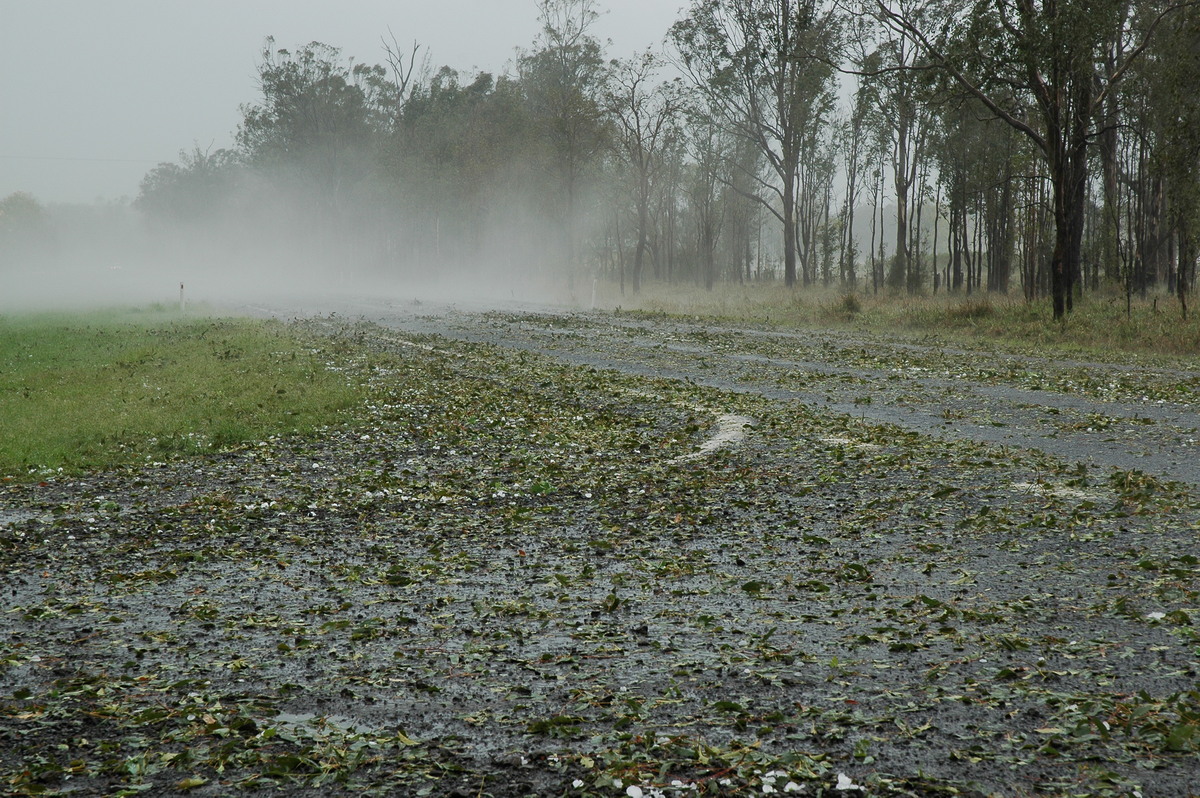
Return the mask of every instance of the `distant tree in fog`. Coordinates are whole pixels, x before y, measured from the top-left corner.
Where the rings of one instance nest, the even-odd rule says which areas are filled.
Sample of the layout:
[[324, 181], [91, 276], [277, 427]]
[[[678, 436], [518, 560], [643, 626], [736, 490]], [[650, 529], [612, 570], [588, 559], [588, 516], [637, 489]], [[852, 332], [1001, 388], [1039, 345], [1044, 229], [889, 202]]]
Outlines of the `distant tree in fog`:
[[264, 170], [274, 179], [312, 190], [326, 207], [335, 206], [342, 195], [370, 172], [380, 121], [378, 95], [389, 91], [384, 67], [342, 62], [339, 49], [315, 41], [294, 52], [284, 49], [273, 50], [274, 40], [269, 38], [263, 49], [259, 72], [259, 85], [262, 96], [258, 103], [242, 106], [243, 119], [237, 133], [237, 143], [250, 165]]
[[315, 41], [297, 50], [274, 49], [274, 39], [267, 40], [259, 67], [260, 101], [242, 107], [242, 120], [235, 140], [256, 180], [254, 212], [264, 220], [265, 229], [274, 229], [276, 242], [298, 248], [300, 254], [320, 268], [333, 270], [342, 280], [350, 271], [373, 260], [375, 235], [365, 228], [364, 212], [373, 208], [380, 194], [376, 176], [379, 150], [393, 114], [389, 106], [396, 92], [383, 66], [359, 64], [343, 59], [339, 49]]
[[442, 262], [459, 262], [473, 258], [486, 246], [488, 234], [512, 219], [532, 193], [530, 183], [540, 183], [536, 174], [537, 134], [520, 86], [510, 77], [495, 78], [491, 73], [480, 73], [468, 83], [463, 83], [458, 72], [445, 66], [410, 93], [380, 163], [403, 210], [406, 235], [435, 266]]
[[209, 221], [224, 212], [232, 199], [242, 164], [238, 153], [228, 149], [204, 150], [197, 146], [190, 152], [181, 151], [179, 163], [161, 163], [149, 171], [141, 181], [139, 192], [134, 204], [148, 218], [158, 222], [193, 223]]
[[48, 218], [45, 210], [32, 194], [25, 192], [15, 192], [0, 200], [0, 233], [6, 236], [35, 235], [47, 226]]
[[763, 205], [776, 216], [783, 229], [785, 284], [792, 286], [797, 280], [797, 211], [802, 192], [824, 189], [801, 184], [801, 161], [815, 154], [831, 110], [840, 34], [839, 19], [834, 12], [812, 0], [693, 0], [686, 17], [672, 26], [670, 37], [681, 65], [712, 113], [727, 129], [757, 146], [775, 179], [761, 185], [777, 200]]
[[659, 188], [659, 179], [668, 163], [668, 154], [679, 134], [680, 114], [683, 107], [681, 87], [678, 82], [656, 83], [655, 78], [661, 63], [659, 58], [649, 53], [615, 65], [606, 98], [607, 108], [615, 124], [614, 151], [627, 170], [632, 184], [636, 241], [632, 274], [632, 287], [635, 292], [639, 290], [650, 236], [651, 204]]
[[16, 191], [0, 200], [0, 272], [6, 272], [10, 269], [18, 269], [26, 266], [31, 257], [44, 253], [53, 243], [53, 234], [49, 215], [46, 210], [30, 193]]
[[541, 127], [549, 149], [561, 199], [558, 203], [568, 260], [574, 265], [579, 257], [579, 207], [583, 188], [589, 173], [594, 173], [608, 142], [606, 117], [602, 104], [602, 92], [607, 78], [603, 47], [589, 31], [598, 15], [596, 0], [538, 0], [538, 11], [542, 29], [534, 50], [519, 59], [519, 77], [533, 114]]

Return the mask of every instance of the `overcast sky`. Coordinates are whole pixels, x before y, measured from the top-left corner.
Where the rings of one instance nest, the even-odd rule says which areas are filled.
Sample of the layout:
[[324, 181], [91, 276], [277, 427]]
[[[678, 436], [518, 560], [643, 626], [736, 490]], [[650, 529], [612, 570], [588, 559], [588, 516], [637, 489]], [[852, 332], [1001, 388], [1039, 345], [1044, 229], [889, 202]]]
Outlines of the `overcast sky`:
[[[335, 46], [359, 62], [381, 62], [381, 38], [390, 29], [402, 45], [419, 41], [435, 67], [446, 64], [467, 73], [476, 68], [500, 73], [512, 62], [516, 47], [527, 48], [538, 33], [535, 0], [153, 0], [0, 0], [0, 197], [26, 190], [43, 202], [79, 202], [135, 196], [140, 178], [157, 163], [177, 160], [180, 149], [230, 146], [239, 119], [238, 105], [256, 101], [256, 65], [265, 37], [274, 36], [278, 47], [295, 48], [314, 40]], [[659, 43], [687, 0], [599, 0], [606, 13], [596, 24], [595, 36], [613, 41], [608, 56], [621, 58]]]

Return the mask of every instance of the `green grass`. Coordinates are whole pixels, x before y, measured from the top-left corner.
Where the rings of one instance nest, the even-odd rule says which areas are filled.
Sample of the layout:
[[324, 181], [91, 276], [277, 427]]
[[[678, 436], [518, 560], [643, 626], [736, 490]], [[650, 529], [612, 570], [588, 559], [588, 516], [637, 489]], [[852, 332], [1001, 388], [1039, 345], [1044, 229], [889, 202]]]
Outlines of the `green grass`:
[[711, 291], [685, 284], [648, 283], [640, 293], [620, 295], [615, 286], [605, 286], [597, 304], [601, 307], [745, 323], [759, 323], [780, 326], [837, 326], [881, 332], [905, 332], [962, 341], [987, 341], [1009, 347], [1033, 347], [1045, 351], [1108, 357], [1115, 354], [1184, 357], [1200, 354], [1200, 314], [1194, 312], [1183, 320], [1177, 298], [1161, 294], [1134, 299], [1127, 315], [1124, 296], [1102, 292], [1086, 294], [1064, 322], [1053, 322], [1049, 298], [1027, 302], [1019, 295], [961, 294], [915, 297], [819, 288], [787, 289], [780, 283], [719, 286]]
[[329, 344], [303, 340], [282, 324], [247, 320], [178, 317], [168, 313], [126, 311], [67, 315], [0, 315], [0, 476], [21, 479], [59, 470], [70, 472], [217, 449], [278, 434], [304, 432], [335, 419], [339, 411], [357, 402], [361, 391], [326, 368], [319, 347]]

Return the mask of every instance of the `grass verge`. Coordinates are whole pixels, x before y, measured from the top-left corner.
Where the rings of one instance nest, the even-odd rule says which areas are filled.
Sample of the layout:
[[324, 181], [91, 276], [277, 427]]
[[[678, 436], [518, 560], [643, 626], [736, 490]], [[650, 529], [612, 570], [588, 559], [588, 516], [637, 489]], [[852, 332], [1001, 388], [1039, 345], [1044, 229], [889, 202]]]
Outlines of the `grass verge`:
[[274, 435], [312, 430], [358, 400], [361, 391], [327, 368], [321, 348], [281, 324], [237, 319], [183, 318], [163, 313], [125, 311], [66, 315], [43, 314], [0, 317], [0, 412], [6, 433], [0, 437], [0, 475], [22, 478], [60, 470], [71, 472], [140, 460], [199, 452]]
[[1048, 298], [1027, 302], [1018, 295], [960, 294], [915, 297], [817, 288], [789, 290], [779, 283], [738, 285], [707, 291], [698, 287], [650, 283], [638, 294], [621, 295], [615, 286], [606, 286], [597, 302], [599, 307], [781, 326], [847, 326], [879, 332], [904, 331], [962, 341], [988, 341], [1009, 347], [1029, 347], [1074, 354], [1189, 356], [1200, 352], [1200, 320], [1195, 313], [1183, 320], [1177, 299], [1162, 294], [1135, 299], [1127, 310], [1123, 295], [1094, 293], [1082, 299], [1064, 322], [1053, 322]]

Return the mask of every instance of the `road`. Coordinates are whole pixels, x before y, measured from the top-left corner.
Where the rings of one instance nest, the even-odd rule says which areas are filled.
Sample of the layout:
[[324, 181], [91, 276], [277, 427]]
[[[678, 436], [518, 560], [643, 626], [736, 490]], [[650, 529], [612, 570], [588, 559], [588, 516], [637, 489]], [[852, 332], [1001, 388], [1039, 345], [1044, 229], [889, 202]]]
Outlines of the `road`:
[[933, 341], [848, 330], [759, 328], [613, 312], [584, 312], [512, 303], [493, 307], [362, 298], [295, 302], [241, 307], [240, 311], [283, 319], [331, 315], [371, 322], [401, 334], [435, 335], [540, 353], [577, 365], [686, 381], [726, 391], [752, 393], [782, 402], [799, 402], [825, 411], [897, 426], [936, 438], [957, 439], [1036, 450], [1091, 470], [1139, 471], [1167, 479], [1200, 486], [1200, 409], [1197, 405], [1200, 369], [1163, 368], [1130, 362], [1090, 362], [981, 348], [967, 349]]

